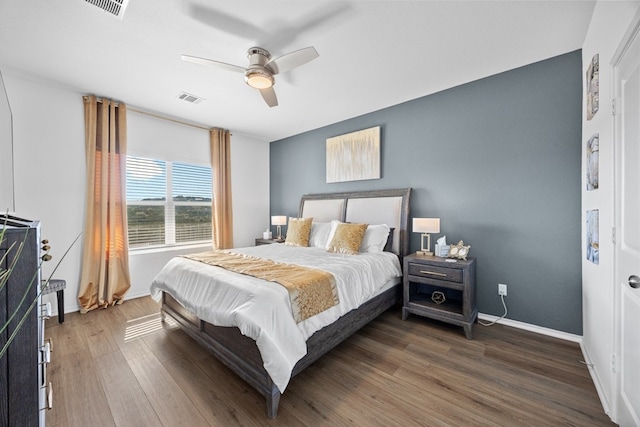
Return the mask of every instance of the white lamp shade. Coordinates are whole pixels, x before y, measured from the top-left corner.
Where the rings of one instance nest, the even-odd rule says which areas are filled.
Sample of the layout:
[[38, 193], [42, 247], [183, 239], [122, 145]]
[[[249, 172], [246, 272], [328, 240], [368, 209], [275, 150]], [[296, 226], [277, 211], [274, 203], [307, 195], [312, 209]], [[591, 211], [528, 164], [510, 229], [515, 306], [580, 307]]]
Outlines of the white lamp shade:
[[287, 217], [285, 216], [271, 216], [271, 224], [274, 225], [286, 225]]
[[413, 218], [413, 232], [426, 233], [440, 233], [440, 218]]

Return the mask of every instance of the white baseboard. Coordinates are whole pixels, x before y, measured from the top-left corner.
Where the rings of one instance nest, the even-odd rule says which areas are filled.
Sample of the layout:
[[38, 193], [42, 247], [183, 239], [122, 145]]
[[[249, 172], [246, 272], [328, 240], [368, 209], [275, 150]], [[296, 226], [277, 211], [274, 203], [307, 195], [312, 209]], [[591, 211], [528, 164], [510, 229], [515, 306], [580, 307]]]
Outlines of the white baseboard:
[[581, 341], [580, 346], [584, 359], [585, 363], [588, 368], [591, 377], [595, 387], [602, 406], [605, 413], [615, 422], [614, 418], [612, 416], [611, 407], [609, 402], [608, 395], [604, 388], [597, 371], [594, 367], [586, 347], [585, 347]]
[[[497, 321], [496, 323], [545, 335], [581, 344], [582, 342], [582, 336], [568, 333], [552, 329], [530, 324], [505, 318], [504, 318]], [[500, 317], [482, 313], [478, 313], [478, 317], [480, 320], [492, 322]]]
[[146, 291], [142, 291], [134, 294], [130, 294], [128, 292], [124, 299], [124, 301], [138, 298], [148, 296], [150, 295], [150, 291], [147, 289]]

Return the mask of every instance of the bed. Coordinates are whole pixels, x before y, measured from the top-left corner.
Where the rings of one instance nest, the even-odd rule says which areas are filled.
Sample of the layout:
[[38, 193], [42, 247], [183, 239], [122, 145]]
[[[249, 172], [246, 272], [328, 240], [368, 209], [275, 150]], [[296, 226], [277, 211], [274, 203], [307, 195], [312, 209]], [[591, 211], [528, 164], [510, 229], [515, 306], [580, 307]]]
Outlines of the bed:
[[[277, 354], [285, 359], [284, 368], [276, 367], [270, 352], [265, 351], [264, 337], [272, 335], [271, 330], [253, 331], [251, 323], [234, 312], [233, 322], [226, 318], [222, 321], [204, 311], [206, 304], [202, 303], [202, 293], [193, 294], [187, 285], [200, 286], [195, 279], [181, 279], [185, 260], [171, 260], [159, 274], [151, 288], [152, 297], [161, 301], [161, 319], [171, 318], [189, 335], [209, 350], [222, 362], [265, 397], [268, 418], [276, 418], [281, 395], [290, 379], [376, 317], [397, 303], [401, 296], [401, 276], [399, 268], [393, 280], [384, 280], [384, 285], [377, 285], [367, 300], [350, 302], [343, 300], [335, 307], [297, 324], [302, 338], [303, 349], [284, 346]], [[411, 188], [399, 189], [317, 194], [308, 194], [301, 197], [298, 214], [300, 218], [313, 218], [314, 223], [326, 223], [335, 220], [347, 223], [387, 224], [391, 230], [384, 254], [359, 254], [350, 259], [369, 264], [369, 257], [392, 256], [400, 267], [409, 247], [407, 228]], [[238, 252], [268, 257], [293, 250], [279, 243], [255, 248], [233, 249]], [[224, 271], [218, 271], [214, 274], [237, 275], [232, 280], [242, 287], [258, 279]], [[202, 270], [219, 267], [204, 266], [186, 259], [188, 269]], [[298, 331], [277, 326], [278, 332], [290, 337], [297, 336]], [[322, 257], [326, 251], [314, 248], [301, 251]], [[235, 294], [225, 300], [230, 305], [239, 299]], [[331, 323], [318, 325], [316, 319], [328, 318]], [[352, 279], [343, 279], [336, 275], [338, 282]], [[340, 263], [331, 260], [324, 265]]]

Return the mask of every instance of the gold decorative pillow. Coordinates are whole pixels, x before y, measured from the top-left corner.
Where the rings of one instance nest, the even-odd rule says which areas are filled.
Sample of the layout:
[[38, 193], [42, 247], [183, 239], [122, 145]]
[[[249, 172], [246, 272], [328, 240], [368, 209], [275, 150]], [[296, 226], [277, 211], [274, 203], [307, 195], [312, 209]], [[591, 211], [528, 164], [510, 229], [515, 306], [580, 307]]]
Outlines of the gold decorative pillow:
[[287, 233], [285, 241], [285, 245], [308, 247], [313, 218], [289, 218]]
[[329, 252], [341, 253], [354, 255], [359, 253], [359, 250], [368, 224], [339, 223], [336, 228], [335, 232], [327, 248]]

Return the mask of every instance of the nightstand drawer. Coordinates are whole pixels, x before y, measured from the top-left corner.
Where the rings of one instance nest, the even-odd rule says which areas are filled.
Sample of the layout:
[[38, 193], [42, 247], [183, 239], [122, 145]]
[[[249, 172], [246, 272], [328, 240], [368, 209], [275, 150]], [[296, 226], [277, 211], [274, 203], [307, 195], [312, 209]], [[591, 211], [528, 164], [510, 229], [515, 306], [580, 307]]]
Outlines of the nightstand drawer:
[[443, 280], [460, 283], [463, 283], [463, 272], [461, 269], [457, 269], [434, 266], [426, 264], [412, 263], [408, 263], [408, 274], [412, 276], [416, 276], [425, 278]]

